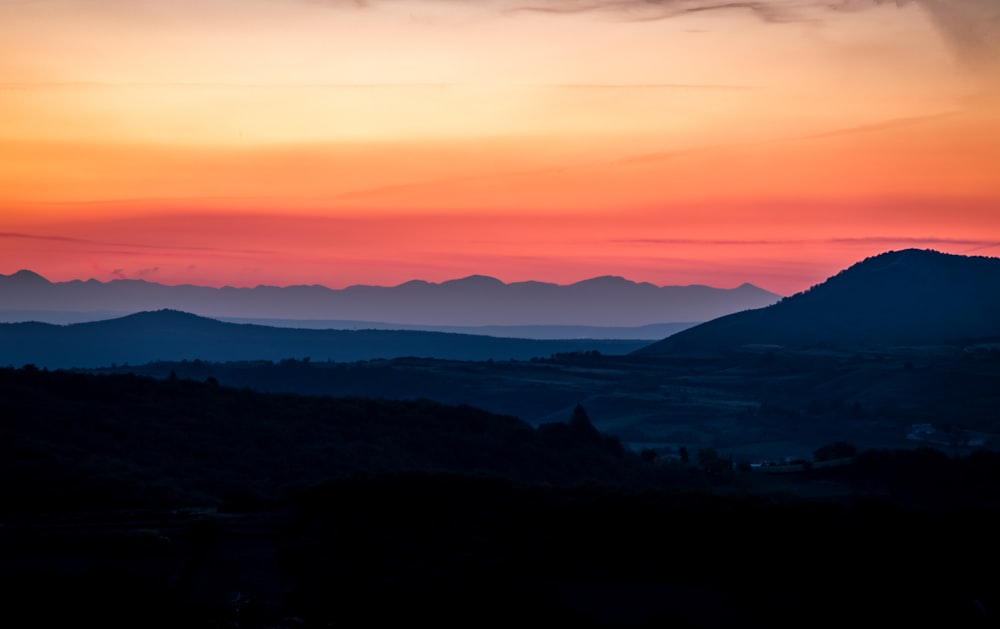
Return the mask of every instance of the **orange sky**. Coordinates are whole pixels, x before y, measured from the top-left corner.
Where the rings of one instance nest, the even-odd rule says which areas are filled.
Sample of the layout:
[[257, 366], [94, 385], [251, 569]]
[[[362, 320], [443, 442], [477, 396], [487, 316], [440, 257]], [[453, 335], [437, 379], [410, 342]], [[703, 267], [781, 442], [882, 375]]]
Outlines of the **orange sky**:
[[833, 7], [803, 0], [761, 0], [742, 9], [720, 9], [707, 0], [581, 2], [574, 0], [451, 2], [428, 0], [374, 0], [364, 3], [306, 0], [49, 0], [0, 4], [0, 274], [30, 268], [52, 279], [139, 277], [166, 283], [232, 284], [394, 284], [415, 278], [438, 281], [481, 272], [503, 279], [571, 282], [606, 273], [659, 284], [704, 283], [728, 288], [746, 281], [789, 295], [864, 257], [889, 249], [915, 247], [1000, 256], [1000, 9], [993, 0], [919, 0], [899, 5], [848, 0]]

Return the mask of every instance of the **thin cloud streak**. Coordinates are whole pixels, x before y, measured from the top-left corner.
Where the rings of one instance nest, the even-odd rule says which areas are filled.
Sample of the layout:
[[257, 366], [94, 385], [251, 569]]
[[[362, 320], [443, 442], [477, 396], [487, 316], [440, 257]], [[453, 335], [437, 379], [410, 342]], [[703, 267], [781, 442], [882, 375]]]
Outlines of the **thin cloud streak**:
[[70, 242], [84, 244], [99, 244], [89, 240], [79, 238], [60, 236], [51, 236], [31, 234], [6, 232], [0, 232], [0, 238], [32, 240], [41, 240], [61, 242]]
[[918, 125], [953, 117], [960, 114], [960, 109], [920, 116], [893, 118], [869, 124], [840, 128], [804, 135], [776, 138], [759, 141], [697, 147], [686, 149], [634, 155], [607, 163], [607, 165], [630, 165], [669, 160], [693, 154], [742, 147], [764, 146], [781, 143], [865, 134]]
[[532, 87], [574, 90], [689, 90], [696, 91], [700, 90], [739, 91], [750, 91], [764, 89], [762, 86], [734, 84], [634, 84], [612, 84], [573, 84], [533, 85]]
[[872, 236], [874, 237], [850, 237], [786, 239], [719, 239], [697, 238], [658, 238], [616, 239], [607, 241], [616, 244], [681, 245], [700, 246], [704, 245], [723, 246], [794, 246], [824, 244], [862, 244], [885, 245], [903, 244], [918, 245], [948, 245], [957, 246], [966, 245], [981, 249], [1000, 247], [1000, 241], [930, 237], [925, 238], [913, 237]]
[[94, 247], [119, 247], [132, 250], [126, 250], [102, 251], [92, 250], [91, 253], [113, 253], [119, 255], [147, 255], [152, 251], [174, 252], [178, 253], [189, 252], [248, 255], [273, 255], [275, 251], [247, 249], [227, 249], [215, 247], [180, 245], [109, 242], [89, 239], [52, 235], [31, 234], [10, 232], [0, 232], [0, 239], [35, 240], [70, 243]]
[[452, 83], [428, 83], [424, 82], [404, 83], [341, 83], [319, 82], [258, 82], [254, 83], [236, 82], [103, 82], [78, 81], [50, 82], [28, 82], [0, 83], [0, 90], [89, 89], [149, 89], [153, 88], [192, 89], [231, 89], [235, 90], [248, 89], [332, 89], [354, 90], [375, 89], [446, 89], [460, 86]]
[[874, 123], [838, 129], [802, 136], [795, 139], [813, 139], [870, 133], [922, 124], [955, 116], [962, 112], [956, 110], [920, 116], [905, 117], [889, 119]]
[[[289, 83], [281, 82], [238, 83], [222, 82], [102, 82], [69, 81], [65, 82], [30, 82], [0, 83], [0, 91], [67, 90], [80, 90], [103, 89], [114, 90], [147, 89], [236, 90], [286, 89], [293, 90], [389, 90], [414, 89], [467, 90], [471, 86], [454, 83], [350, 83], [304, 82]], [[763, 90], [765, 86], [736, 84], [660, 83], [580, 83], [528, 83], [519, 87], [535, 89], [576, 90], [620, 90], [741, 91]]]
[[742, 10], [751, 12], [764, 21], [779, 23], [784, 22], [811, 21], [815, 19], [796, 9], [804, 4], [807, 8], [811, 3], [796, 2], [789, 0], [775, 0], [755, 2], [714, 2], [703, 0], [616, 0], [577, 2], [573, 0], [553, 0], [548, 2], [511, 7], [508, 12], [529, 12], [551, 14], [574, 14], [592, 12], [612, 12], [623, 19], [630, 21], [655, 21], [704, 12]]

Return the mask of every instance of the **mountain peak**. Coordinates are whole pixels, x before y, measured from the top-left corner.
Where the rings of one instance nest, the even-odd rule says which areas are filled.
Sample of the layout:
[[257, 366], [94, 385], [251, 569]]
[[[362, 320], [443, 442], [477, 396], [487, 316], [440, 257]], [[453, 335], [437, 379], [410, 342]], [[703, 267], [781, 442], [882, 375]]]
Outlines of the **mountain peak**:
[[[401, 283], [394, 288], [402, 288], [425, 287], [430, 285], [429, 281], [418, 279], [414, 279]], [[373, 286], [365, 285], [356, 285], [353, 287], [357, 287], [361, 286], [367, 288], [373, 288]]]
[[966, 256], [945, 253], [929, 249], [908, 248], [908, 249], [887, 251], [865, 259], [853, 265], [848, 269], [879, 269], [902, 264], [938, 264], [977, 258], [977, 256]]
[[943, 253], [935, 250], [910, 248], [896, 251], [888, 251], [865, 259], [851, 266], [806, 292], [830, 286], [838, 286], [846, 281], [855, 283], [862, 282], [872, 283], [886, 281], [915, 283], [919, 284], [933, 279], [957, 286], [981, 280], [967, 274], [972, 273], [976, 275], [996, 268], [999, 259], [980, 256], [967, 256]]
[[636, 283], [621, 276], [607, 275], [603, 275], [584, 280], [571, 284], [571, 286], [627, 286], [634, 285]]
[[8, 280], [17, 282], [24, 285], [33, 284], [41, 285], [44, 284], [50, 284], [51, 282], [42, 276], [32, 271], [26, 269], [22, 269], [8, 276], [4, 276], [0, 275], [0, 277], [6, 277]]
[[441, 285], [469, 287], [469, 286], [484, 287], [504, 286], [505, 284], [500, 280], [490, 276], [476, 274], [465, 277], [442, 282]]

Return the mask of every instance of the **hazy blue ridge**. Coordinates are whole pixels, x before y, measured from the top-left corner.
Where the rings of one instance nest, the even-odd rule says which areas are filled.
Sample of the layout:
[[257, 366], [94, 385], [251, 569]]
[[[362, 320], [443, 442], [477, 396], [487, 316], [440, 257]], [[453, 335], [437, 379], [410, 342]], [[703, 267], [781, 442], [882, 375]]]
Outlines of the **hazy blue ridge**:
[[[729, 290], [702, 286], [656, 286], [615, 277], [602, 277], [567, 285], [533, 282], [504, 283], [491, 277], [476, 276], [439, 283], [412, 281], [393, 287], [353, 286], [338, 290], [315, 286], [217, 288], [187, 285], [169, 286], [138, 280], [51, 282], [28, 270], [8, 275], [0, 275], [0, 320], [15, 321], [16, 316], [61, 323], [98, 319], [93, 313], [126, 313], [172, 309], [218, 319], [383, 322], [389, 324], [440, 328], [496, 326], [578, 326], [608, 328], [633, 328], [655, 324], [704, 321], [734, 312], [775, 303], [780, 296], [747, 284]], [[78, 313], [74, 321], [56, 313]]]

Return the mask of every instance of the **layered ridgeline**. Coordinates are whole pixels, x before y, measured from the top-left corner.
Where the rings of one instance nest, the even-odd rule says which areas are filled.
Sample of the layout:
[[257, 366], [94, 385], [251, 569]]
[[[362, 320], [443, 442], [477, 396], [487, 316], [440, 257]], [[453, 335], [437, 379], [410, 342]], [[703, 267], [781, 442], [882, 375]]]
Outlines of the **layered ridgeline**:
[[884, 253], [864, 260], [806, 291], [764, 308], [732, 314], [688, 329], [640, 350], [644, 354], [723, 349], [756, 345], [799, 346], [869, 346], [967, 344], [1000, 341], [1000, 259], [945, 254], [928, 250], [910, 249]]
[[626, 354], [644, 345], [644, 341], [578, 339], [574, 340], [537, 340], [435, 332], [379, 330], [324, 330], [281, 328], [261, 325], [228, 323], [173, 310], [161, 310], [101, 321], [63, 325], [34, 322], [0, 323], [0, 365], [19, 366], [29, 364], [49, 368], [84, 368], [126, 363], [134, 365], [154, 361], [278, 361], [289, 358], [339, 362], [404, 357], [416, 357], [458, 360], [526, 360], [563, 353], [584, 352], [607, 354]]
[[[652, 324], [706, 321], [729, 313], [772, 304], [781, 297], [748, 284], [730, 290], [701, 286], [658, 286], [648, 283], [635, 283], [619, 277], [599, 277], [569, 285], [534, 282], [504, 283], [491, 277], [475, 276], [439, 283], [412, 281], [394, 287], [356, 286], [336, 290], [317, 285], [307, 286], [236, 288], [231, 287], [169, 286], [138, 280], [52, 282], [28, 270], [0, 276], [0, 321], [37, 321], [68, 323], [110, 318], [142, 311], [173, 309], [219, 319], [240, 319], [247, 322], [264, 323], [261, 319], [307, 321], [311, 324], [292, 327], [315, 327], [323, 322], [344, 322], [355, 328], [359, 322], [379, 322], [416, 326], [646, 326]], [[595, 336], [578, 329], [576, 336]]]

